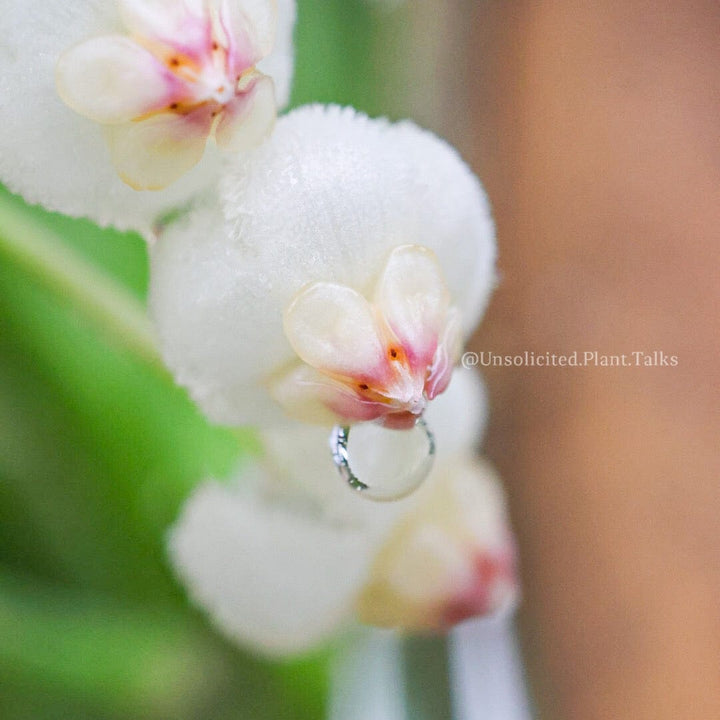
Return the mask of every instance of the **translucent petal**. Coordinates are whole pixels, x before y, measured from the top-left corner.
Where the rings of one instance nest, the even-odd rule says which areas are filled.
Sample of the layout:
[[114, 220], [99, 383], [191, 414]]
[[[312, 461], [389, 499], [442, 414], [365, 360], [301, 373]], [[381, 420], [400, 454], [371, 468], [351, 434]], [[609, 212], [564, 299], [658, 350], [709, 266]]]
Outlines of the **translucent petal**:
[[[239, 2], [235, 0], [220, 0], [218, 8], [217, 21], [219, 31], [216, 36], [223, 38], [222, 43], [228, 51], [227, 61], [231, 72], [238, 75], [243, 71], [252, 66], [271, 51], [274, 42], [275, 28], [277, 18], [275, 4], [267, 0], [253, 0], [249, 2]], [[253, 10], [259, 11], [257, 19], [260, 25], [256, 24], [251, 16]]]
[[338, 421], [337, 415], [325, 404], [324, 400], [328, 392], [334, 392], [336, 384], [313, 368], [302, 364], [277, 378], [271, 384], [272, 397], [278, 402], [288, 417], [307, 423], [325, 425], [328, 429]]
[[225, 150], [237, 152], [248, 150], [260, 144], [270, 134], [275, 123], [277, 112], [272, 78], [260, 76], [249, 91], [237, 97], [224, 108], [215, 131], [216, 142]]
[[279, 110], [283, 109], [289, 102], [292, 83], [294, 61], [293, 44], [293, 35], [296, 17], [296, 5], [295, 0], [277, 0], [278, 14], [278, 18], [274, 44], [271, 53], [262, 59], [257, 66], [260, 71], [273, 78], [275, 85], [275, 92]]
[[[252, 59], [253, 63], [271, 52], [275, 43], [276, 31], [278, 20], [278, 5], [277, 0], [219, 0], [219, 14], [222, 24], [230, 38], [241, 38], [247, 32], [251, 38], [256, 54]], [[288, 8], [282, 7], [283, 12], [288, 12]]]
[[446, 316], [444, 329], [432, 360], [431, 369], [425, 384], [425, 391], [429, 400], [433, 400], [436, 396], [446, 390], [453, 374], [453, 368], [459, 357], [462, 347], [462, 334], [459, 314], [455, 308], [451, 308]]
[[385, 319], [409, 355], [412, 367], [426, 367], [432, 360], [446, 317], [449, 301], [449, 294], [445, 286], [442, 270], [431, 250], [417, 246], [400, 246], [391, 253], [377, 289], [376, 301]]
[[200, 161], [203, 155], [212, 123], [211, 111], [204, 106], [185, 115], [170, 112], [152, 116], [144, 120], [107, 127], [107, 138], [114, 165], [122, 180], [137, 190], [159, 190], [171, 184]]
[[284, 326], [288, 340], [303, 361], [319, 370], [341, 376], [364, 379], [382, 371], [385, 359], [384, 347], [380, 340], [371, 306], [361, 294], [348, 287], [331, 283], [315, 283], [298, 294], [285, 313]]
[[[296, 361], [296, 354], [283, 329], [282, 317], [295, 295], [311, 282], [325, 282], [349, 286], [363, 296], [372, 293], [394, 248], [412, 242], [435, 252], [453, 304], [461, 312], [463, 336], [475, 326], [494, 282], [494, 235], [485, 197], [479, 183], [455, 152], [444, 142], [410, 124], [393, 125], [335, 107], [308, 106], [280, 117], [270, 138], [252, 152], [234, 157], [221, 186], [218, 206], [201, 209], [167, 231], [152, 247], [151, 305], [162, 342], [164, 356], [175, 375], [215, 418], [222, 404], [222, 422], [255, 423], [269, 414], [261, 410], [260, 395], [269, 378]], [[269, 393], [265, 394], [266, 406], [278, 406]]]
[[[288, 504], [273, 503], [254, 493], [244, 492], [238, 487], [207, 482], [199, 487], [187, 502], [171, 536], [170, 553], [175, 570], [184, 581], [193, 599], [207, 610], [222, 631], [244, 644], [251, 644], [270, 654], [300, 652], [320, 643], [351, 616], [352, 603], [363, 582], [374, 545], [367, 542], [361, 529], [323, 522]], [[248, 486], [249, 474], [262, 475], [263, 471], [258, 468], [243, 473], [243, 485]]]
[[127, 29], [153, 43], [158, 42], [176, 47], [190, 57], [196, 57], [209, 49], [211, 25], [206, 0], [119, 0], [120, 14]]
[[272, 396], [279, 402], [289, 417], [306, 422], [329, 426], [342, 422], [359, 422], [377, 419], [387, 412], [387, 406], [381, 403], [364, 399], [346, 385], [323, 376], [316, 369], [302, 365], [280, 378], [272, 384]]
[[174, 76], [148, 51], [125, 36], [116, 35], [95, 38], [75, 46], [60, 57], [56, 70], [57, 90], [64, 102], [72, 109], [84, 116], [101, 123], [123, 123], [183, 99], [187, 92], [185, 85]]

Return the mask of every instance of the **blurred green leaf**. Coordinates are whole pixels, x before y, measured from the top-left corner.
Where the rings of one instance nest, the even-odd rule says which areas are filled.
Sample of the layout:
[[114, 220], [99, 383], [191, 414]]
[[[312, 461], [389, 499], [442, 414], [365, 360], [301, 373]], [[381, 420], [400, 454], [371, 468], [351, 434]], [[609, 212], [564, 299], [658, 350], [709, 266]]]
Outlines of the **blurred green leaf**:
[[[211, 427], [159, 364], [142, 306], [125, 288], [91, 265], [39, 223], [24, 216], [20, 209], [0, 203], [0, 464], [6, 514], [14, 528], [12, 539], [36, 537], [35, 552], [43, 542], [51, 565], [65, 569], [74, 578], [112, 591], [135, 594], [163, 584], [162, 536], [192, 486], [208, 474], [226, 473], [243, 445], [234, 432]], [[23, 528], [20, 518], [29, 518], [32, 526]]]
[[[291, 720], [321, 716], [324, 696], [324, 664], [316, 659], [293, 665], [310, 683], [310, 691], [298, 689], [288, 682], [282, 668], [238, 654], [211, 635], [188, 612], [123, 603], [21, 578], [0, 569], [0, 676], [0, 715], [5, 719], [67, 718], [68, 703], [75, 708], [73, 717], [153, 719], [160, 720], [200, 720], [284, 718]], [[58, 694], [65, 699], [59, 707], [52, 701]]]

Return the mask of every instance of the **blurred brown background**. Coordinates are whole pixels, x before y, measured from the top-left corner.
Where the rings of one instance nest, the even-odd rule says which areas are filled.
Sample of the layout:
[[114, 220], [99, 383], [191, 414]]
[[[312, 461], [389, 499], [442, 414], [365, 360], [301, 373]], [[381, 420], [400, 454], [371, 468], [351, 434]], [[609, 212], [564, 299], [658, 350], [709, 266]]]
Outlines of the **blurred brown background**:
[[473, 348], [503, 354], [598, 350], [602, 355], [661, 350], [678, 358], [678, 367], [486, 368], [493, 404], [488, 450], [507, 480], [525, 580], [522, 634], [541, 717], [580, 720], [633, 718], [639, 720], [720, 718], [720, 123], [720, 5], [716, 2], [605, 0], [601, 2], [490, 2], [453, 4], [471, 57], [464, 66], [451, 45], [442, 67], [465, 78], [468, 95], [455, 97], [475, 121], [469, 136], [450, 120], [444, 129], [472, 161], [487, 186], [497, 218], [502, 280]]

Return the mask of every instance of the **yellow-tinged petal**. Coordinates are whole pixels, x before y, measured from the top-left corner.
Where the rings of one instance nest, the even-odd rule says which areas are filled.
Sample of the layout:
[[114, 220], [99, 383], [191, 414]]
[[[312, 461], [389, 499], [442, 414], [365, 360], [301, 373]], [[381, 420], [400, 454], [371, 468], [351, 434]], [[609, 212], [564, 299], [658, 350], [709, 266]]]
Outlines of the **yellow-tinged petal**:
[[273, 80], [266, 76], [260, 76], [248, 92], [240, 94], [225, 107], [215, 131], [216, 143], [224, 149], [236, 152], [244, 151], [255, 147], [271, 134], [277, 114]]
[[127, 29], [147, 39], [169, 41], [177, 38], [192, 39], [193, 34], [204, 27], [209, 28], [207, 17], [205, 0], [119, 0], [120, 14]]
[[143, 120], [119, 125], [107, 126], [106, 137], [113, 162], [121, 178], [135, 190], [158, 190], [168, 186], [199, 162], [203, 155], [213, 120], [211, 108], [201, 106], [199, 109], [184, 115], [169, 112], [155, 115]]
[[61, 56], [56, 67], [56, 86], [61, 99], [77, 113], [103, 124], [120, 124], [167, 106], [182, 99], [186, 92], [185, 85], [171, 73], [148, 51], [129, 38], [116, 34], [92, 39], [75, 46]]
[[[218, 4], [218, 14], [221, 26], [229, 37], [229, 42], [233, 44], [233, 38], [240, 38], [246, 33], [251, 39], [256, 61], [270, 53], [274, 46], [278, 17], [277, 0], [220, 0]], [[284, 12], [291, 12], [287, 7]]]
[[349, 287], [332, 283], [319, 282], [313, 284], [298, 294], [285, 313], [284, 324], [286, 336], [296, 352], [303, 361], [323, 372], [341, 376], [362, 378], [372, 375], [384, 361], [384, 347], [379, 337], [371, 306], [363, 296]]
[[382, 275], [376, 294], [376, 302], [384, 318], [411, 358], [414, 364], [427, 366], [431, 361], [439, 340], [439, 336], [444, 330], [449, 303], [449, 295], [440, 266], [434, 253], [429, 249], [414, 245], [400, 246], [392, 252]]

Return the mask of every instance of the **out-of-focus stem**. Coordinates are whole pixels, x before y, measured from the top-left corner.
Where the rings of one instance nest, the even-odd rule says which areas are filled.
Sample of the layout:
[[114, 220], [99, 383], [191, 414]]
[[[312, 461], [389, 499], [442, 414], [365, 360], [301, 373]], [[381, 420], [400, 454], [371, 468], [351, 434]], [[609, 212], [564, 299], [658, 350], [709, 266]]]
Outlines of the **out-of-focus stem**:
[[111, 278], [84, 260], [44, 226], [25, 215], [0, 195], [0, 257], [21, 267], [98, 324], [106, 334], [150, 363], [159, 366], [159, 358], [151, 327], [141, 303]]

